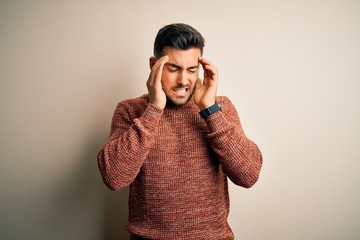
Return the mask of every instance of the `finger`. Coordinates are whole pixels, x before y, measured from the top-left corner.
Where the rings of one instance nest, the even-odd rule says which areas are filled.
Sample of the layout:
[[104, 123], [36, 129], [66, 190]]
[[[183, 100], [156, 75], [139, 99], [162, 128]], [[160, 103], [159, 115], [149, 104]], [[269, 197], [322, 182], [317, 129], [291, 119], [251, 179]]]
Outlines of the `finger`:
[[166, 62], [168, 62], [169, 58], [168, 60], [168, 56], [165, 56], [159, 59], [159, 61], [160, 62], [159, 64], [161, 65], [159, 65], [156, 78], [155, 81], [159, 83], [161, 83], [163, 69]]
[[152, 69], [153, 70], [155, 70], [160, 67], [160, 66], [165, 64], [169, 59], [167, 55], [166, 55], [162, 57], [157, 60]]
[[211, 61], [205, 58], [201, 57], [199, 57], [199, 62], [203, 65], [210, 65], [215, 66]]
[[162, 71], [163, 67], [165, 63], [169, 60], [167, 55], [166, 55], [157, 60], [153, 66], [148, 80], [149, 84], [153, 85], [156, 80], [156, 83], [159, 77], [161, 81]]
[[217, 73], [217, 69], [216, 67], [210, 60], [200, 57], [199, 60], [203, 68], [204, 72], [204, 78], [209, 78], [213, 76], [211, 75], [216, 75]]
[[202, 57], [201, 58], [200, 56], [199, 61], [201, 64], [204, 70], [208, 69], [207, 68], [206, 66], [211, 66], [213, 70], [214, 69], [217, 70], [216, 66], [209, 60]]
[[217, 71], [216, 67], [210, 65], [206, 65], [205, 67], [205, 71], [206, 71], [209, 77], [215, 75], [217, 75]]

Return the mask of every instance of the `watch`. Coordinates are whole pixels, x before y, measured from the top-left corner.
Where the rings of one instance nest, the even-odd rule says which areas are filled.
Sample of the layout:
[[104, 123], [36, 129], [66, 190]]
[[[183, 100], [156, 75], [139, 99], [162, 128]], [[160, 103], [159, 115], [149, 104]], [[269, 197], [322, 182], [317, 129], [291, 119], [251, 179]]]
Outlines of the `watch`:
[[201, 117], [205, 119], [209, 117], [212, 114], [222, 109], [220, 104], [217, 102], [215, 102], [215, 104], [209, 107], [204, 109], [199, 112]]

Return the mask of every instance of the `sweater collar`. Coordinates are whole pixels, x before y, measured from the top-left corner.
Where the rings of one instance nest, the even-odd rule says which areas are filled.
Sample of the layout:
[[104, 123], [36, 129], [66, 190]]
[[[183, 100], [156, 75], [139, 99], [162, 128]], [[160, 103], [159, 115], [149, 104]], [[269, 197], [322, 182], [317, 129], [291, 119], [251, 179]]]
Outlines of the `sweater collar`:
[[193, 99], [190, 99], [186, 104], [180, 105], [175, 105], [171, 103], [168, 102], [166, 105], [165, 109], [174, 110], [182, 110], [189, 109], [198, 108], [196, 104], [194, 103]]
[[[164, 110], [180, 110], [193, 109], [198, 110], [198, 108], [196, 104], [195, 105], [194, 101], [192, 97], [187, 103], [179, 106], [175, 105], [171, 103], [167, 103]], [[149, 95], [147, 94], [143, 95], [146, 96], [148, 99], [149, 102]]]

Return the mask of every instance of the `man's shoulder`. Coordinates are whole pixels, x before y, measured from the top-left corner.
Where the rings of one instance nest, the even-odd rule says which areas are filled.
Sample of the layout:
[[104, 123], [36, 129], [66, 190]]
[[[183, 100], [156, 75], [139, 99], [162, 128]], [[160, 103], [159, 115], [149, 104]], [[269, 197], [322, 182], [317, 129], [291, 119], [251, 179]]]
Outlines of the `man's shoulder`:
[[148, 105], [149, 103], [149, 99], [148, 94], [145, 94], [139, 97], [122, 100], [123, 101], [118, 102], [116, 109], [116, 112], [124, 112], [124, 111], [129, 113], [131, 112], [135, 113], [134, 112], [138, 113], [144, 111]]
[[118, 105], [127, 105], [135, 107], [140, 106], [148, 105], [149, 101], [149, 99], [148, 94], [145, 94], [139, 97], [127, 99], [123, 100], [118, 103]]

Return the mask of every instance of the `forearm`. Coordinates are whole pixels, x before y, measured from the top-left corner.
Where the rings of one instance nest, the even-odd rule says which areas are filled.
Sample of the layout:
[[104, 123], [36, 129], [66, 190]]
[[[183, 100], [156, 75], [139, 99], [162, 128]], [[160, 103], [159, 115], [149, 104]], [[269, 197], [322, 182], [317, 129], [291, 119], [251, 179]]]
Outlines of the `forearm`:
[[260, 171], [262, 164], [262, 155], [257, 145], [252, 141], [247, 138], [242, 129], [240, 123], [236, 124], [237, 121], [229, 121], [222, 111], [210, 116], [206, 121], [209, 129], [209, 133], [208, 137], [213, 150], [216, 154], [224, 171], [227, 175], [235, 184], [248, 188], [255, 184], [259, 177]]
[[[158, 124], [163, 112], [150, 104], [141, 117], [133, 120], [133, 123], [126, 128], [118, 128], [113, 130], [108, 141], [100, 151], [98, 155], [98, 164], [104, 182], [106, 186], [113, 190], [117, 190], [130, 184], [135, 179], [139, 172], [142, 165], [148, 154], [149, 150], [154, 143]], [[117, 119], [112, 120], [117, 122]]]

